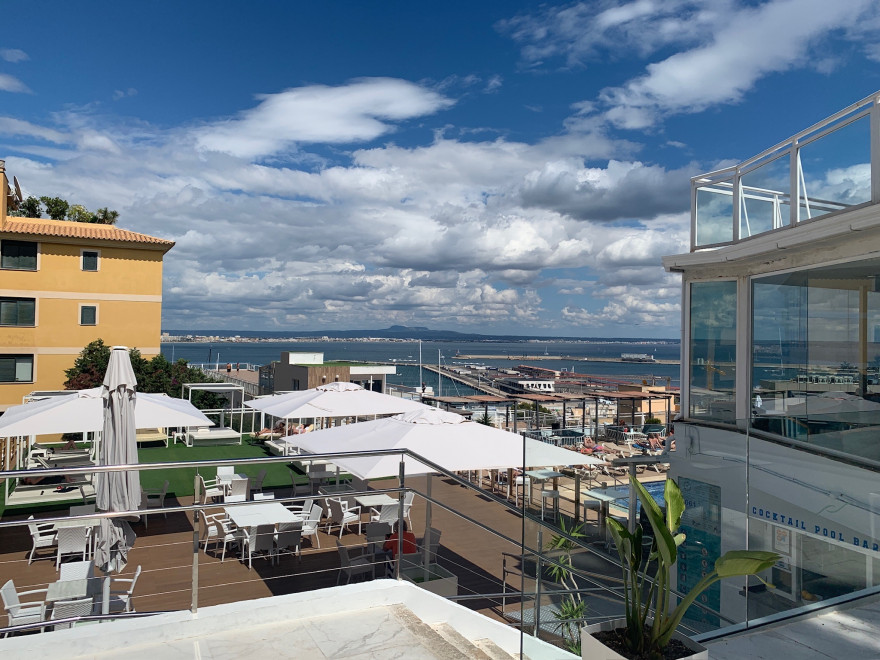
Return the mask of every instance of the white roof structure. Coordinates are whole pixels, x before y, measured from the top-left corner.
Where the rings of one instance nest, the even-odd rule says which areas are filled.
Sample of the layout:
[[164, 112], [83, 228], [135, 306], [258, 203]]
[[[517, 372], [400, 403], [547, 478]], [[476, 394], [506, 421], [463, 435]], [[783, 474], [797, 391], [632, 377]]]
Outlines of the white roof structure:
[[292, 419], [383, 415], [403, 413], [428, 408], [424, 404], [406, 399], [368, 390], [354, 383], [346, 382], [334, 382], [307, 390], [274, 395], [248, 401], [243, 404], [277, 418]]
[[[602, 463], [598, 459], [492, 427], [470, 421], [455, 413], [426, 407], [420, 410], [387, 418], [328, 429], [296, 436], [296, 442], [304, 450], [316, 453], [327, 453], [387, 449], [408, 449], [451, 471], [478, 469], [496, 469]], [[334, 465], [363, 479], [396, 476], [399, 472], [399, 455], [369, 457], [333, 458]], [[432, 468], [407, 455], [405, 459], [406, 475], [432, 473]]]
[[[102, 388], [93, 388], [69, 393], [11, 407], [0, 418], [0, 437], [9, 437], [67, 433], [84, 433], [101, 431], [103, 426], [103, 415]], [[169, 397], [163, 394], [137, 393], [135, 407], [135, 424], [137, 429], [164, 427], [213, 426], [213, 422], [186, 400]]]

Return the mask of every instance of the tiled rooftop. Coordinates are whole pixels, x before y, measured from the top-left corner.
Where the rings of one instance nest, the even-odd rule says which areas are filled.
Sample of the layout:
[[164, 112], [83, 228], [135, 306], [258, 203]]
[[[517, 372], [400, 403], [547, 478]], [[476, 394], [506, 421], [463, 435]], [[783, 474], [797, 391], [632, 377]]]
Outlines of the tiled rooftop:
[[97, 240], [131, 243], [160, 247], [167, 250], [174, 246], [174, 242], [108, 225], [43, 219], [8, 217], [2, 228], [3, 232], [28, 235]]

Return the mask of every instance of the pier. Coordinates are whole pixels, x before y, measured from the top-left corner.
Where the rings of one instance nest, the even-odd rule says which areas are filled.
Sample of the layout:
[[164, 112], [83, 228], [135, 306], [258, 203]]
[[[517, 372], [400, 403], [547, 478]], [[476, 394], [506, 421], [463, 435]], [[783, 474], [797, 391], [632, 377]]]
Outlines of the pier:
[[625, 360], [618, 357], [594, 357], [572, 356], [567, 355], [523, 354], [505, 353], [507, 354], [494, 354], [470, 355], [459, 354], [452, 357], [453, 360], [508, 360], [512, 362], [558, 360], [569, 362], [593, 362], [639, 364], [680, 365], [680, 360], [656, 359], [652, 361], [643, 361]]

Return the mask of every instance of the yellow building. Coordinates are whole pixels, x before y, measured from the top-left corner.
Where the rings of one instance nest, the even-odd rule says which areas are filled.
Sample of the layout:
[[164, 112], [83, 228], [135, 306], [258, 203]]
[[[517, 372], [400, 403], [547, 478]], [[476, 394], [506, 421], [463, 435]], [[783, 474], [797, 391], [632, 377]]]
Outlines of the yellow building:
[[174, 242], [105, 225], [8, 216], [8, 182], [3, 161], [0, 161], [0, 410], [22, 402], [22, 397], [35, 390], [57, 390], [63, 388], [65, 370], [71, 367], [84, 346], [100, 337], [109, 345], [137, 347], [147, 359], [160, 351], [163, 258]]

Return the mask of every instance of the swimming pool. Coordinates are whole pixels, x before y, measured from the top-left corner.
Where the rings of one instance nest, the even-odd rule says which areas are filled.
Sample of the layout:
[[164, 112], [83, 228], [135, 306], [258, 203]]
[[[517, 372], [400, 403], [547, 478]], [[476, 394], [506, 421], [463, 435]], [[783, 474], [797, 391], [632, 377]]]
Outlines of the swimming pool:
[[[612, 505], [628, 511], [629, 503], [629, 485], [594, 489], [598, 492], [606, 494], [615, 498]], [[665, 507], [664, 491], [665, 487], [665, 481], [656, 481], [642, 484], [648, 492], [661, 507]], [[641, 503], [637, 501], [637, 511], [640, 509]]]

